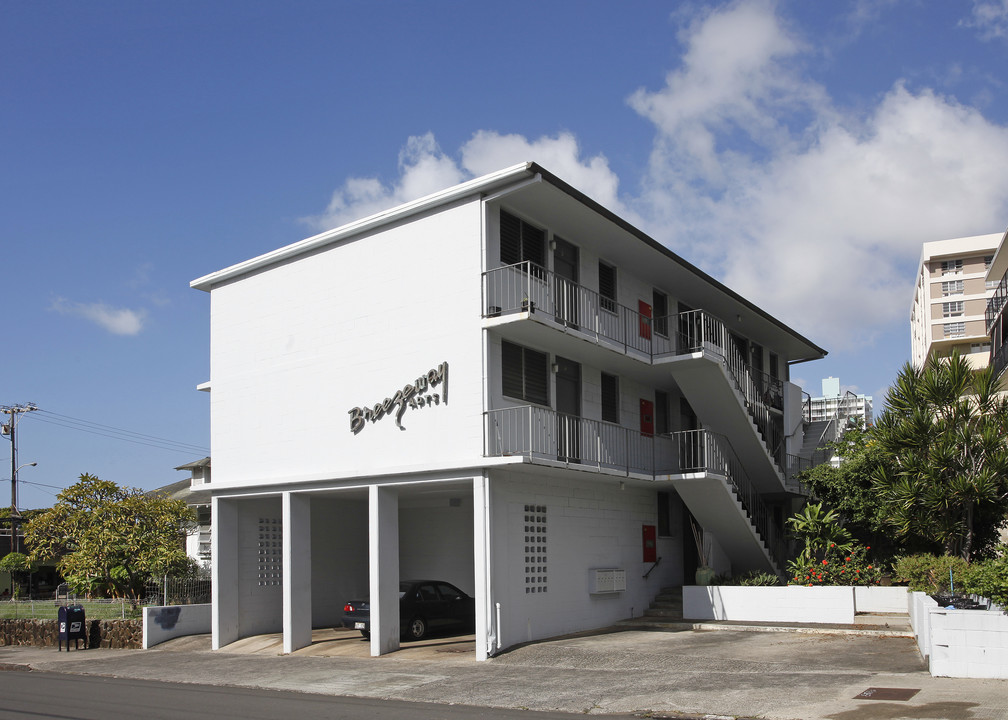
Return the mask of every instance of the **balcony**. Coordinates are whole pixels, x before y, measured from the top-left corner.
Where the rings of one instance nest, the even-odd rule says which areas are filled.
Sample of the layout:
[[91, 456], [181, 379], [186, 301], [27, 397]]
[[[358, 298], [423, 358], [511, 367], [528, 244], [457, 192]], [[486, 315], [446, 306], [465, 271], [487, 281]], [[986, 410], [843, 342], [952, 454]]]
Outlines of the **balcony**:
[[708, 430], [685, 431], [666, 435], [648, 435], [616, 424], [561, 414], [547, 408], [524, 406], [486, 412], [486, 455], [492, 457], [521, 457], [532, 463], [672, 483], [697, 520], [709, 531], [715, 533], [722, 547], [749, 569], [777, 569], [782, 567], [783, 544], [771, 524], [771, 515], [726, 438]]
[[1008, 272], [997, 285], [987, 304], [985, 315], [986, 330], [989, 335], [993, 326], [1008, 298]]
[[[483, 275], [483, 317], [491, 324], [502, 324], [517, 319], [533, 320], [531, 328], [541, 327], [585, 340], [656, 369], [664, 369], [674, 377], [705, 426], [723, 429], [735, 438], [737, 432], [752, 434], [757, 444], [745, 441], [739, 446], [747, 465], [754, 462], [766, 467], [758, 474], [762, 487], [779, 489], [787, 463], [784, 451], [783, 410], [783, 383], [747, 363], [739, 341], [720, 319], [700, 309], [656, 318], [622, 305], [529, 261], [487, 271]], [[521, 338], [530, 341], [538, 337], [531, 334]]]

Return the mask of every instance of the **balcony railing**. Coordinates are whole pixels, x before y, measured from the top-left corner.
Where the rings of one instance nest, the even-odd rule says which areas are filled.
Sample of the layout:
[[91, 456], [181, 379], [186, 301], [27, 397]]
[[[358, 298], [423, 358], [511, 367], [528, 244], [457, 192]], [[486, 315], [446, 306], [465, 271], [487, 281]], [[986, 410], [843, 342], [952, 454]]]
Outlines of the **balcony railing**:
[[1006, 273], [996, 287], [992, 295], [988, 300], [985, 313], [986, 329], [987, 334], [990, 334], [993, 325], [1003, 307], [1008, 299], [1008, 273]]
[[618, 303], [529, 261], [494, 269], [484, 273], [484, 317], [494, 317], [522, 312], [529, 312], [550, 317], [560, 325], [583, 333], [599, 341], [606, 341], [620, 347], [624, 352], [632, 350], [649, 357], [673, 355], [672, 338], [668, 335], [669, 317], [653, 318]]
[[656, 467], [670, 467], [674, 456], [673, 442], [667, 437], [643, 434], [638, 431], [615, 424], [558, 413], [550, 409], [536, 406], [522, 406], [486, 412], [486, 455], [492, 457], [503, 456], [522, 456], [545, 461], [581, 465], [627, 474], [655, 475]]
[[557, 413], [551, 409], [533, 406], [522, 406], [486, 412], [486, 456], [520, 456], [552, 464], [559, 462], [627, 474], [664, 475], [704, 472], [723, 475], [750, 520], [780, 568], [783, 546], [773, 532], [770, 514], [726, 438], [707, 430], [684, 431], [665, 435], [648, 435], [633, 429], [610, 423]]
[[783, 416], [770, 412], [771, 408], [783, 412], [783, 382], [749, 365], [731, 333], [721, 320], [702, 310], [698, 310], [654, 318], [604, 297], [598, 293], [557, 275], [534, 263], [527, 261], [487, 271], [484, 275], [484, 318], [526, 312], [547, 317], [563, 327], [578, 331], [600, 342], [605, 342], [652, 362], [659, 358], [703, 352], [708, 352], [720, 357], [744, 400], [745, 407], [761, 435], [769, 453], [779, 468], [784, 466]]

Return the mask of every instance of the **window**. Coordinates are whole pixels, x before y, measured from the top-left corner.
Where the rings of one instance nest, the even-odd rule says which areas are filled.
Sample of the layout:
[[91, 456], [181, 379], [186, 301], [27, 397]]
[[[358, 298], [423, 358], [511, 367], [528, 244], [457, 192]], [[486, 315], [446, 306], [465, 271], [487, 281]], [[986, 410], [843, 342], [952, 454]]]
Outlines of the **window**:
[[964, 301], [954, 301], [952, 302], [948, 302], [942, 303], [943, 318], [958, 317], [963, 316], [964, 312]]
[[945, 297], [952, 295], [956, 295], [963, 294], [964, 290], [964, 283], [961, 279], [957, 281], [946, 281], [941, 283], [942, 296]]
[[963, 266], [963, 261], [959, 259], [957, 260], [952, 260], [942, 261], [941, 265], [942, 275], [954, 275], [961, 274]]
[[957, 338], [965, 336], [965, 322], [955, 322], [953, 323], [948, 323], [944, 324], [944, 338]]
[[653, 314], [653, 325], [656, 333], [664, 337], [668, 337], [668, 296], [657, 290], [653, 290], [652, 306]]
[[602, 373], [601, 380], [602, 420], [608, 422], [619, 423], [619, 402], [618, 377]]
[[615, 313], [616, 311], [616, 268], [601, 261], [599, 261], [598, 269], [599, 283], [600, 305], [602, 309]]
[[549, 404], [548, 383], [548, 355], [502, 340], [502, 395], [509, 397], [545, 406]]
[[512, 265], [527, 261], [534, 263], [541, 267], [545, 267], [545, 231], [530, 224], [502, 210], [500, 214], [500, 256], [501, 262], [507, 265]]

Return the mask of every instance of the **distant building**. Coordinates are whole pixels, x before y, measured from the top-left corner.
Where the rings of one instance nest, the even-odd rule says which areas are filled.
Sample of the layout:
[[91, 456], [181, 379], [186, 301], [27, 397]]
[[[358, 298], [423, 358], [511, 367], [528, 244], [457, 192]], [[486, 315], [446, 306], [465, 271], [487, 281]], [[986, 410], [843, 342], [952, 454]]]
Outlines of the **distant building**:
[[1004, 311], [1008, 294], [1008, 252], [1005, 248], [1008, 230], [1002, 237], [988, 270], [986, 278], [986, 286], [991, 289], [985, 316], [985, 326], [991, 347], [990, 362], [995, 368], [996, 372], [1001, 373], [1008, 364], [1008, 321]]
[[210, 568], [211, 552], [211, 494], [210, 487], [211, 459], [208, 457], [177, 467], [174, 470], [191, 472], [189, 478], [161, 487], [154, 491], [162, 493], [173, 499], [183, 500], [197, 515], [197, 524], [187, 532], [185, 543], [187, 555], [204, 567]]
[[947, 357], [956, 349], [976, 368], [985, 367], [989, 361], [991, 346], [984, 320], [988, 300], [1000, 279], [988, 280], [986, 276], [1002, 237], [1000, 233], [923, 243], [911, 317], [911, 339], [912, 363], [917, 367], [923, 367], [930, 357]]
[[841, 393], [840, 382], [838, 378], [830, 377], [822, 380], [822, 396], [809, 399], [810, 412], [808, 420], [813, 423], [828, 421], [839, 413], [845, 420], [854, 417], [861, 418], [865, 425], [870, 425], [872, 421], [873, 400], [871, 396], [849, 392]]

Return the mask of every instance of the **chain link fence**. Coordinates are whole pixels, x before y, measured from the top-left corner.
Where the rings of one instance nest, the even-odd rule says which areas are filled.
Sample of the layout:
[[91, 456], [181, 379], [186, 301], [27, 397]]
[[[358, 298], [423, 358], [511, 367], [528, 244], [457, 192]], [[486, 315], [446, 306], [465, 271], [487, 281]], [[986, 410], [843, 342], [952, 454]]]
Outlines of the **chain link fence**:
[[0, 619], [56, 619], [59, 607], [71, 604], [82, 605], [88, 619], [123, 619], [140, 617], [143, 606], [202, 604], [211, 602], [212, 581], [205, 577], [177, 577], [163, 576], [146, 582], [143, 599], [117, 598], [93, 598], [77, 595], [69, 591], [65, 584], [60, 586], [55, 593], [45, 598], [14, 599], [0, 601]]

